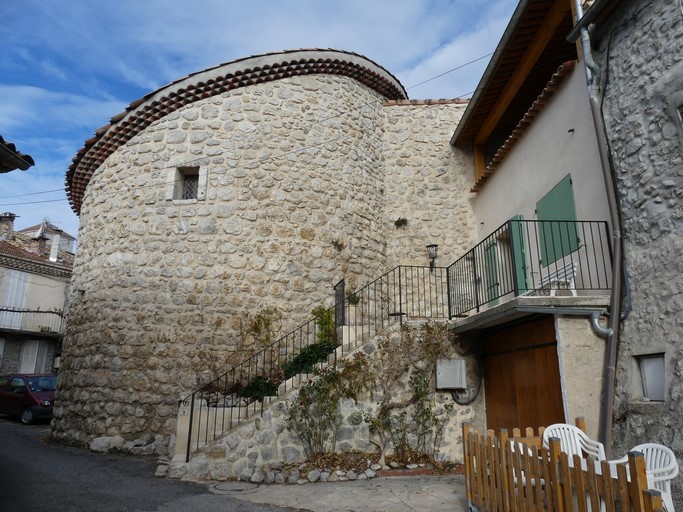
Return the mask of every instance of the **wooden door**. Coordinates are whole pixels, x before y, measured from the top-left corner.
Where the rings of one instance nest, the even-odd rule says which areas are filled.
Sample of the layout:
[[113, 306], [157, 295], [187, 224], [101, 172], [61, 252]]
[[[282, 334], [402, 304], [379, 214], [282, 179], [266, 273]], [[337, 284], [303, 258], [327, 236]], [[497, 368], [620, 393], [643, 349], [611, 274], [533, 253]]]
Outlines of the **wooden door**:
[[482, 336], [487, 417], [487, 428], [494, 428], [537, 427], [565, 421], [553, 316], [546, 315], [537, 319], [488, 331]]

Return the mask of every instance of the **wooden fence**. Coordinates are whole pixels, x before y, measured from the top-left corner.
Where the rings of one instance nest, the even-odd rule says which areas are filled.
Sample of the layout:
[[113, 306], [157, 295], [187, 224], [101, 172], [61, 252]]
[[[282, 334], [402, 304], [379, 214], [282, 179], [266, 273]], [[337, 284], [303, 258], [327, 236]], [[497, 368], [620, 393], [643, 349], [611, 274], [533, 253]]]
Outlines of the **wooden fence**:
[[654, 512], [664, 511], [660, 492], [655, 490], [648, 490], [644, 456], [637, 452], [629, 454], [628, 465], [609, 465], [606, 460], [598, 464], [591, 460], [583, 459], [576, 455], [572, 458], [560, 450], [560, 439], [551, 438], [548, 449], [542, 447], [542, 428], [536, 433], [531, 429], [514, 429], [510, 439], [506, 430], [483, 434], [471, 429], [470, 425], [463, 423], [464, 459], [467, 497], [470, 511], [491, 512], [570, 512], [609, 512], [613, 511]]

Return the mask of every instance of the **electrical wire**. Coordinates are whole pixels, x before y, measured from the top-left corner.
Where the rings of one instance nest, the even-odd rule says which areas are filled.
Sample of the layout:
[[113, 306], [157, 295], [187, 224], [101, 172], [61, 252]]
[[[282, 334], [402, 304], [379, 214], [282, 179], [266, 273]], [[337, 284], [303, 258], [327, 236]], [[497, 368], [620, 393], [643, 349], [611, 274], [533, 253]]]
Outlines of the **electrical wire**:
[[[322, 119], [292, 128], [292, 130], [306, 130], [314, 126], [318, 126], [329, 121], [360, 110], [366, 107], [381, 107], [381, 101], [377, 102], [363, 102], [357, 106]], [[250, 162], [250, 165], [259, 164], [278, 159], [310, 149], [341, 140], [341, 136], [335, 139], [326, 139], [321, 142]], [[493, 52], [482, 56], [455, 67], [416, 84], [411, 85], [405, 89], [412, 89], [466, 67], [491, 56]], [[68, 201], [67, 197], [60, 199], [7, 203], [0, 203], [0, 207], [60, 202]], [[202, 156], [194, 160], [154, 169], [156, 171], [190, 165], [206, 160], [210, 160], [213, 156]], [[6, 199], [59, 192], [64, 189], [48, 190], [14, 195], [0, 196], [0, 199]], [[135, 190], [168, 186], [167, 182], [136, 186]], [[458, 97], [465, 97], [473, 94], [477, 90], [455, 96]], [[229, 158], [235, 151], [231, 151], [225, 154], [219, 156]], [[368, 158], [372, 158], [360, 147], [358, 149], [365, 154]], [[101, 184], [107, 184], [116, 180], [112, 179]], [[280, 139], [287, 138], [284, 134]], [[239, 150], [249, 149], [245, 147]], [[175, 183], [181, 181], [176, 179]]]
[[456, 67], [442, 73], [433, 77], [418, 83], [406, 88], [408, 90], [430, 82], [448, 74], [452, 72], [460, 69], [484, 59], [493, 55], [493, 52], [492, 52], [478, 58]]

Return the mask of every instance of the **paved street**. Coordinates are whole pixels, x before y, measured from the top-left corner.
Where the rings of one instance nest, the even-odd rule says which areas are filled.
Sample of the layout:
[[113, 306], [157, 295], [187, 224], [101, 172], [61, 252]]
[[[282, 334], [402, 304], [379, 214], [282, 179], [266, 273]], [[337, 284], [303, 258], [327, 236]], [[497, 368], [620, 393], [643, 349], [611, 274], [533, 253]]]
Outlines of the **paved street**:
[[207, 485], [154, 478], [155, 459], [117, 455], [94, 454], [86, 450], [51, 443], [46, 440], [49, 430], [49, 424], [27, 426], [0, 416], [0, 511], [5, 512], [118, 512], [129, 511], [184, 512], [189, 511], [281, 512], [294, 509], [257, 504], [238, 500], [229, 495], [212, 493]]
[[0, 512], [129, 512], [282, 512], [286, 511], [337, 512], [406, 512], [440, 510], [463, 512], [467, 510], [462, 476], [402, 477], [380, 478], [362, 481], [297, 485], [257, 485], [246, 482], [216, 482], [201, 484], [153, 477], [156, 465], [154, 458], [96, 454], [84, 449], [63, 446], [46, 440], [50, 429], [48, 424], [26, 426], [0, 416]]

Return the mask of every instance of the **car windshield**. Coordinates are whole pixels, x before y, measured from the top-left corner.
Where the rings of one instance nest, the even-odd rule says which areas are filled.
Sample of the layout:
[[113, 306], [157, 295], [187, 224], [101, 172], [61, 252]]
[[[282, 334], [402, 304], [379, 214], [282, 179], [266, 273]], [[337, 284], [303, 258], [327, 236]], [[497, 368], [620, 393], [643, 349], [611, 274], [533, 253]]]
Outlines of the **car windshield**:
[[29, 385], [32, 391], [54, 391], [56, 388], [56, 376], [42, 376], [38, 377], [29, 377], [28, 379]]

